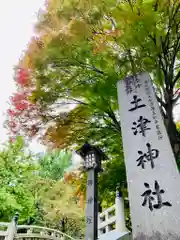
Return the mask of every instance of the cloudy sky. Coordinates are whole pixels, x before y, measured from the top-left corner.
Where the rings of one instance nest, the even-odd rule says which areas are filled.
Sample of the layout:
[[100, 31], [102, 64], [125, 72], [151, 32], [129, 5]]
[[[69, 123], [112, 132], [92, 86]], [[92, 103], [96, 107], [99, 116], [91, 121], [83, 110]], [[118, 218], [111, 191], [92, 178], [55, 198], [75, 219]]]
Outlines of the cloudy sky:
[[[5, 114], [8, 104], [8, 99], [9, 97], [15, 89], [13, 82], [13, 68], [17, 63], [20, 56], [23, 50], [26, 49], [26, 46], [30, 39], [33, 34], [33, 27], [36, 21], [39, 8], [43, 6], [45, 0], [6, 0], [1, 4], [0, 11], [0, 28], [1, 32], [0, 43], [0, 71], [1, 81], [0, 94], [0, 142], [6, 141], [7, 137], [7, 132], [3, 127], [3, 123], [5, 119]], [[33, 144], [32, 147], [35, 151], [41, 151], [42, 148], [36, 144]]]
[[[36, 21], [39, 8], [43, 6], [45, 0], [6, 0], [1, 4], [0, 11], [0, 27], [1, 31], [0, 46], [0, 74], [1, 78], [0, 97], [0, 143], [5, 141], [7, 138], [7, 132], [3, 127], [3, 123], [5, 119], [5, 113], [8, 106], [8, 99], [9, 97], [15, 89], [13, 82], [13, 68], [17, 63], [20, 56], [23, 50], [26, 49], [26, 46], [30, 39], [33, 34], [33, 27]], [[37, 152], [41, 151], [44, 149], [36, 143], [32, 143], [32, 149]], [[180, 119], [180, 107], [176, 107], [178, 108], [178, 113], [176, 110], [176, 119]]]

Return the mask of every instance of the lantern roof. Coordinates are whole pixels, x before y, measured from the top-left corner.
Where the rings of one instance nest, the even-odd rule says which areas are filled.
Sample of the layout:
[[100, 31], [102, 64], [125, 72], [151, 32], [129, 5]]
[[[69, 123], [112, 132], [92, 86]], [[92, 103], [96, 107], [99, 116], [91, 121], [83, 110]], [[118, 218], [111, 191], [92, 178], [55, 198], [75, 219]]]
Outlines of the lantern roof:
[[93, 151], [94, 152], [101, 157], [101, 160], [103, 160], [107, 159], [107, 157], [104, 153], [99, 147], [91, 145], [87, 143], [85, 143], [81, 148], [76, 151], [77, 155], [78, 153], [83, 159], [89, 152]]

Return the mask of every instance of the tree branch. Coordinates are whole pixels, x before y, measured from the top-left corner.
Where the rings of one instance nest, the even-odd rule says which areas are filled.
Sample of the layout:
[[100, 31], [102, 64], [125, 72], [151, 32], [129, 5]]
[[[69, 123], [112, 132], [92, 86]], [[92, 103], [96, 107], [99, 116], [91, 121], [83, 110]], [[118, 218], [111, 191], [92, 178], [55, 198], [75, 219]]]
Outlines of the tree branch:
[[118, 122], [114, 113], [110, 106], [109, 105], [109, 110], [106, 111], [107, 115], [111, 118], [114, 123], [115, 127], [120, 134], [121, 132], [121, 128], [119, 122]]
[[180, 77], [180, 70], [175, 77], [173, 83], [173, 88], [175, 86], [177, 82]]
[[180, 93], [180, 88], [178, 88], [175, 92], [173, 96], [174, 96], [179, 93]]
[[77, 62], [81, 65], [85, 67], [86, 68], [90, 69], [100, 74], [104, 75], [104, 72], [101, 70], [92, 65], [86, 64], [78, 60], [74, 60]]
[[164, 107], [166, 107], [165, 101], [164, 103], [161, 98], [159, 98], [156, 94], [156, 97], [159, 103]]
[[[62, 63], [59, 62], [60, 60], [61, 59], [56, 60], [59, 61], [56, 63], [54, 63], [50, 66], [55, 67], [59, 67], [60, 69], [60, 67], [64, 68], [62, 67], [74, 66], [78, 67], [80, 65], [86, 68], [90, 69], [98, 73], [99, 74], [103, 74], [105, 73], [101, 70], [92, 65], [87, 64], [80, 61], [76, 59], [73, 59], [71, 63], [69, 60], [67, 62], [63, 62], [66, 60], [64, 59], [62, 59]], [[76, 61], [79, 65], [76, 65], [75, 63]]]
[[178, 89], [177, 89], [174, 95], [174, 97], [177, 93], [177, 96], [171, 101], [173, 101], [173, 105], [175, 105], [178, 101], [180, 98], [180, 91], [179, 93], [180, 89], [180, 88]]
[[89, 105], [89, 104], [74, 98], [66, 98], [73, 101], [76, 103], [84, 105]]

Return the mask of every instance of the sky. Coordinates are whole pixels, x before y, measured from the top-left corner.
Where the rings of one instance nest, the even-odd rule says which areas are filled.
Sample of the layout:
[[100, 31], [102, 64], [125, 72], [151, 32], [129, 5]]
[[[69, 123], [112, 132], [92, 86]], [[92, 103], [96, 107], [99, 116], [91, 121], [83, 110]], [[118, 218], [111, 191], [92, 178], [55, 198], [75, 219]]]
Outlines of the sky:
[[[0, 97], [0, 143], [4, 142], [8, 138], [7, 131], [3, 128], [3, 123], [6, 117], [5, 114], [8, 107], [8, 100], [9, 98], [15, 90], [13, 79], [13, 68], [18, 62], [18, 60], [29, 41], [33, 35], [35, 22], [36, 22], [38, 10], [43, 6], [45, 0], [6, 0], [1, 4], [0, 11], [0, 27], [1, 31], [0, 46], [0, 74], [1, 78]], [[31, 143], [31, 149], [35, 152], [41, 152], [45, 148], [35, 142]], [[180, 106], [177, 106], [176, 112], [175, 116], [176, 120], [180, 120]]]
[[[1, 32], [0, 45], [0, 74], [1, 78], [0, 97], [0, 143], [4, 142], [7, 138], [7, 131], [3, 128], [3, 123], [5, 119], [5, 113], [8, 106], [8, 100], [10, 95], [15, 91], [15, 87], [13, 81], [13, 70], [14, 66], [18, 63], [18, 60], [22, 53], [26, 48], [26, 46], [33, 34], [34, 27], [37, 17], [38, 10], [43, 6], [45, 0], [6, 0], [1, 4], [0, 11], [0, 28]], [[39, 152], [43, 150], [44, 148], [36, 143], [31, 143], [32, 150]]]

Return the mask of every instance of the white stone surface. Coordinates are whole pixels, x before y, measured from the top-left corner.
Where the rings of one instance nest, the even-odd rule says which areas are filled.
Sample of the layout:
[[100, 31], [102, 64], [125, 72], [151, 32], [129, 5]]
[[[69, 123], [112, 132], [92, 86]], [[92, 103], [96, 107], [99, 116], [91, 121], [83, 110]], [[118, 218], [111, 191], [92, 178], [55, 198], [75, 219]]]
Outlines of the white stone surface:
[[125, 223], [125, 217], [124, 206], [124, 202], [123, 197], [116, 196], [115, 203], [116, 209], [115, 207], [116, 221], [116, 231], [121, 233], [123, 232], [127, 232], [127, 229]]
[[102, 240], [132, 240], [132, 238], [131, 234], [126, 232], [120, 233], [115, 230], [112, 231], [102, 235], [99, 235], [101, 236], [97, 239]]
[[[132, 77], [127, 80], [118, 81], [118, 98], [120, 109], [121, 125], [125, 158], [128, 182], [129, 198], [130, 202], [131, 214], [133, 229], [133, 235], [134, 239], [159, 239], [157, 240], [166, 239], [179, 239], [180, 233], [180, 176], [175, 161], [168, 137], [162, 119], [158, 105], [149, 75], [145, 73], [138, 76], [139, 82], [133, 81]], [[159, 203], [169, 202], [172, 206], [159, 205], [159, 209], [153, 208], [158, 206], [157, 195], [151, 194], [152, 200], [152, 208], [150, 211], [148, 200], [146, 206], [141, 206], [145, 198], [141, 195], [147, 190], [155, 191], [155, 182], [156, 180], [162, 190], [160, 196]], [[151, 165], [151, 161], [146, 160], [144, 163], [144, 170], [141, 166], [137, 166], [137, 160], [141, 154], [137, 152], [141, 150], [143, 154], [147, 153], [147, 143], [151, 144], [151, 148], [154, 149], [154, 157], [156, 154], [155, 150], [159, 150], [159, 156], [154, 161], [154, 169]], [[145, 137], [140, 133], [134, 136], [132, 128], [135, 121], [136, 123], [140, 116], [147, 119], [152, 122], [147, 123], [149, 130], [145, 131]], [[145, 104], [145, 107], [139, 108], [134, 111], [129, 111], [134, 105], [131, 104], [134, 95], [136, 95], [143, 100], [139, 104]], [[127, 85], [128, 80], [132, 91], [127, 94], [125, 90]], [[160, 236], [156, 238], [158, 231]], [[167, 237], [171, 234], [171, 237]], [[146, 186], [143, 184], [147, 183]]]

